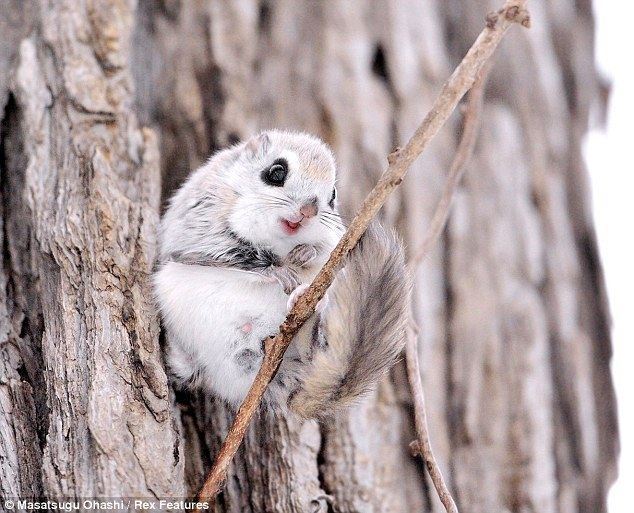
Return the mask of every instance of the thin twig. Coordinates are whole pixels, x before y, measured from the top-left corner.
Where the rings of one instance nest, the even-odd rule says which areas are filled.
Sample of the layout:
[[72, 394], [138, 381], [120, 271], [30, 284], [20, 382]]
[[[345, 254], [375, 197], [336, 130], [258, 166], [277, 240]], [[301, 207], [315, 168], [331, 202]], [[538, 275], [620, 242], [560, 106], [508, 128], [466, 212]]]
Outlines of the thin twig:
[[[424, 239], [407, 264], [412, 275], [439, 238], [447, 222], [453, 197], [463, 175], [466, 164], [471, 157], [476, 142], [483, 98], [484, 88], [491, 61], [489, 61], [482, 69], [469, 93], [465, 107], [462, 136], [453, 159], [445, 186]], [[458, 509], [444, 480], [442, 473], [433, 453], [428, 431], [425, 400], [418, 360], [418, 335], [414, 327], [414, 312], [410, 309], [410, 320], [408, 324], [406, 350], [406, 368], [414, 404], [415, 425], [417, 440], [410, 443], [411, 452], [422, 457], [433, 484], [442, 503], [448, 513], [458, 513]]]
[[482, 69], [477, 79], [469, 92], [464, 112], [462, 134], [453, 160], [451, 164], [447, 179], [438, 204], [423, 240], [411, 257], [408, 265], [411, 271], [415, 271], [438, 240], [444, 229], [449, 215], [452, 199], [465, 171], [466, 164], [472, 156], [478, 133], [484, 88], [491, 61], [489, 61]]
[[522, 0], [509, 0], [494, 18], [487, 16], [487, 25], [442, 89], [432, 108], [405, 147], [396, 150], [388, 156], [388, 166], [376, 185], [365, 199], [359, 211], [350, 224], [346, 232], [310, 286], [289, 312], [277, 335], [266, 342], [266, 349], [262, 364], [246, 397], [240, 407], [219, 452], [212, 468], [198, 494], [200, 500], [212, 500], [220, 491], [225, 481], [229, 465], [243, 440], [250, 421], [256, 411], [267, 386], [277, 371], [285, 351], [296, 333], [307, 319], [313, 314], [316, 304], [324, 295], [349, 252], [353, 249], [371, 221], [386, 201], [389, 195], [401, 182], [411, 164], [421, 153], [435, 134], [440, 130], [460, 100], [473, 84], [479, 71], [489, 58], [512, 23], [523, 22], [526, 18]]

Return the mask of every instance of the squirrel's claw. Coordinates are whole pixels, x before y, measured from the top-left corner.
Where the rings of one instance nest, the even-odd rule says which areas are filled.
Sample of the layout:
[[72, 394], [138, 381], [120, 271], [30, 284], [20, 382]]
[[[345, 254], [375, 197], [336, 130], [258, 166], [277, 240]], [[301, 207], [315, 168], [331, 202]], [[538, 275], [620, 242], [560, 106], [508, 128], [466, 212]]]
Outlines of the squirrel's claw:
[[265, 276], [278, 282], [283, 287], [285, 294], [290, 294], [296, 289], [299, 284], [299, 279], [295, 271], [287, 267], [271, 266], [264, 271]]
[[296, 303], [301, 295], [306, 291], [310, 284], [302, 284], [295, 288], [292, 292], [287, 302], [287, 309], [290, 311]]
[[[287, 309], [290, 311], [297, 302], [302, 294], [309, 288], [310, 284], [301, 284], [292, 292], [287, 302]], [[328, 304], [328, 297], [324, 296], [317, 304], [315, 311], [320, 314], [324, 311]]]
[[303, 267], [313, 260], [314, 260], [317, 255], [317, 250], [314, 245], [306, 244], [299, 244], [292, 249], [287, 255], [286, 260], [289, 264], [294, 265], [299, 267]]

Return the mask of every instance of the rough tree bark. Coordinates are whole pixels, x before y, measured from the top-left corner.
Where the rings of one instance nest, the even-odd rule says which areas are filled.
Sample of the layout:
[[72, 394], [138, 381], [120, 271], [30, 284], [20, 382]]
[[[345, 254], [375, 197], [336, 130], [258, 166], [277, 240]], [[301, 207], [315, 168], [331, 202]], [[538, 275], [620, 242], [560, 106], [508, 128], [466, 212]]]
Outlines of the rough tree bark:
[[[224, 406], [199, 394], [170, 394], [160, 355], [158, 323], [149, 298], [148, 275], [152, 265], [162, 175], [164, 197], [213, 150], [265, 127], [279, 126], [313, 131], [334, 146], [340, 166], [340, 191], [348, 212], [353, 211], [383, 169], [387, 152], [411, 135], [442, 83], [482, 27], [485, 12], [498, 5], [475, 1], [147, 0], [0, 0], [0, 156], [3, 265], [0, 274], [0, 491], [3, 496], [185, 496], [198, 488], [232, 416]], [[479, 142], [456, 201], [444, 241], [422, 265], [417, 276], [416, 311], [422, 332], [419, 346], [433, 444], [462, 512], [604, 512], [606, 490], [614, 478], [617, 441], [614, 398], [609, 372], [609, 320], [589, 208], [587, 184], [580, 148], [598, 85], [592, 53], [593, 25], [589, 1], [530, 0], [533, 27], [504, 41], [490, 75]], [[406, 449], [413, 435], [411, 401], [402, 364], [366, 403], [331, 425], [299, 424], [265, 415], [254, 422], [217, 507], [218, 511], [442, 511], [418, 461]], [[417, 164], [384, 212], [384, 218], [398, 227], [411, 248], [422, 239], [458, 136], [447, 129]]]
[[[2, 365], [0, 396], [0, 431], [2, 435], [2, 494], [11, 497], [29, 496], [72, 497], [183, 494], [178, 440], [158, 340], [159, 327], [151, 300], [148, 277], [153, 265], [160, 190], [159, 157], [156, 135], [150, 130], [139, 128], [134, 112], [129, 57], [134, 10], [124, 2], [79, 3], [70, 0], [29, 6], [36, 17], [30, 37], [17, 37], [6, 46], [14, 50], [9, 97], [3, 90], [2, 157], [3, 240]], [[6, 25], [14, 23], [23, 6], [16, 1], [2, 7]]]

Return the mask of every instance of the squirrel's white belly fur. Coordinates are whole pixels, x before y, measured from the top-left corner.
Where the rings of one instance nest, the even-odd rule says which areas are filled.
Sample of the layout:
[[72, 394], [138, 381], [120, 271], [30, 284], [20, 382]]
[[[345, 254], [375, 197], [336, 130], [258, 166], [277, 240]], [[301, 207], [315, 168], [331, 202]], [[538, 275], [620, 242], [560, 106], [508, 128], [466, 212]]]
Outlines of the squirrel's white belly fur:
[[155, 290], [161, 298], [163, 319], [171, 335], [168, 358], [173, 371], [181, 381], [200, 381], [217, 395], [237, 406], [245, 396], [261, 363], [263, 342], [270, 336], [276, 334], [286, 315], [288, 297], [277, 283], [267, 282], [261, 278], [245, 271], [168, 262], [155, 274]]

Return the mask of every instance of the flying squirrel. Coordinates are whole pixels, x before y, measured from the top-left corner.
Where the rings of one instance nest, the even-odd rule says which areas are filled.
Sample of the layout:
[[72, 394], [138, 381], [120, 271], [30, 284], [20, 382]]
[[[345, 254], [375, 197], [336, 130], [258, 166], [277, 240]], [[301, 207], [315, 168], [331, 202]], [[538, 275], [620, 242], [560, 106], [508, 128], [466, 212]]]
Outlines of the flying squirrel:
[[[332, 151], [321, 140], [308, 134], [271, 130], [221, 151], [193, 173], [171, 199], [161, 221], [159, 236], [159, 263], [153, 279], [155, 296], [167, 334], [167, 364], [180, 385], [205, 389], [236, 408], [243, 400], [261, 364], [267, 338], [277, 333], [289, 309], [320, 270], [345, 230], [337, 209], [336, 166]], [[371, 390], [385, 372], [394, 364], [403, 348], [409, 281], [406, 277], [402, 245], [395, 234], [374, 221], [352, 252], [314, 313], [292, 340], [278, 371], [264, 396], [264, 405], [307, 418], [327, 418], [352, 405]]]

